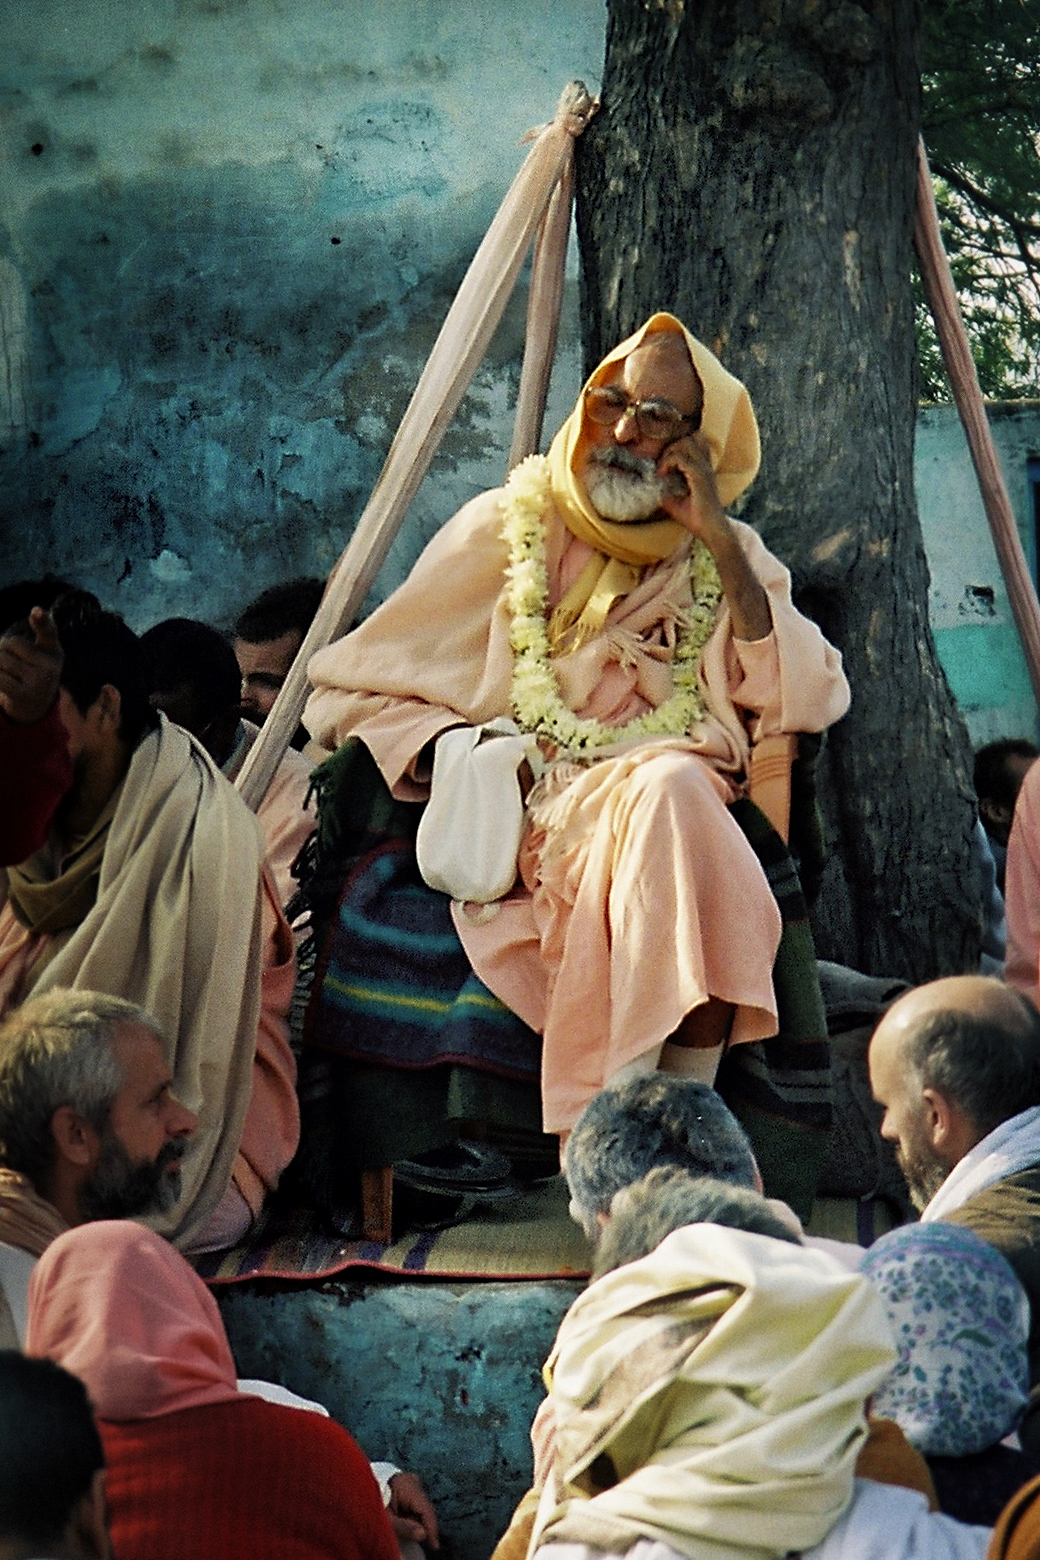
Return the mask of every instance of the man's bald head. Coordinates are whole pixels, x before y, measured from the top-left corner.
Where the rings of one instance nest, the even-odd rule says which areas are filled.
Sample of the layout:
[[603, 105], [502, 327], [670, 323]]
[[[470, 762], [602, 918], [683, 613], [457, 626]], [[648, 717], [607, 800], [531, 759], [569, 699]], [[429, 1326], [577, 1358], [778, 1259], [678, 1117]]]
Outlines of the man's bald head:
[[693, 362], [685, 338], [676, 331], [662, 330], [651, 333], [625, 360], [630, 368], [660, 387], [652, 392], [669, 398], [695, 427], [699, 424], [703, 410], [704, 386]]
[[916, 1203], [926, 1203], [958, 1160], [1000, 1123], [1040, 1102], [1040, 1015], [1028, 1000], [996, 979], [977, 975], [944, 978], [907, 992], [886, 1013], [872, 1038], [869, 1055], [870, 1079], [875, 1098], [886, 1108], [881, 1134], [898, 1145], [898, 1156]]

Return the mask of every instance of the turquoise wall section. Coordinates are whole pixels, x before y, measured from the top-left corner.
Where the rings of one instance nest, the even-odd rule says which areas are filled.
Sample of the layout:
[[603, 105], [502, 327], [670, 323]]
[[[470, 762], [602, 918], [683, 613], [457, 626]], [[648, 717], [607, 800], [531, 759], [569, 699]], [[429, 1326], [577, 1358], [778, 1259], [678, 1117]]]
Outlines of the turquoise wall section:
[[330, 1283], [260, 1294], [256, 1285], [233, 1287], [220, 1293], [221, 1307], [240, 1374], [275, 1381], [321, 1402], [354, 1434], [372, 1460], [389, 1460], [420, 1474], [438, 1510], [452, 1560], [487, 1560], [531, 1478], [530, 1423], [544, 1393], [540, 1374], [562, 1316], [583, 1285], [573, 1282], [390, 1282], [379, 1284]]
[[[597, 87], [605, 38], [602, 0], [486, 0], [477, 8], [436, 0], [295, 0], [82, 0], [0, 1], [0, 535], [0, 583], [49, 567], [93, 588], [139, 628], [177, 612], [225, 623], [262, 586], [296, 572], [326, 573], [348, 540], [459, 280], [523, 157], [522, 134], [551, 116], [563, 83], [576, 76]], [[930, 610], [943, 661], [975, 741], [1035, 729], [1035, 711], [961, 429], [952, 407], [921, 411], [915, 479], [932, 582]], [[442, 520], [504, 468], [524, 327], [521, 287], [377, 582], [372, 601], [392, 590]], [[1036, 404], [992, 408], [993, 429], [1027, 550], [1034, 551], [1027, 460], [1040, 449]], [[580, 378], [574, 257], [547, 423], [553, 428], [568, 411]]]
[[[601, 0], [483, 0], [479, 7], [432, 0], [158, 0], [0, 1], [0, 583], [50, 567], [94, 589], [139, 628], [172, 613], [227, 621], [264, 585], [297, 572], [326, 573], [348, 540], [457, 285], [524, 155], [524, 132], [552, 117], [562, 87], [575, 76], [597, 89], [605, 34]], [[397, 583], [436, 526], [505, 466], [525, 315], [522, 291], [499, 332], [385, 569], [378, 595]], [[549, 416], [557, 424], [578, 388], [575, 284], [570, 284]]]
[[[953, 406], [923, 408], [918, 421], [915, 460], [915, 487], [931, 581], [928, 608], [939, 655], [976, 747], [1002, 736], [1038, 736], [1037, 712], [1026, 665], [960, 420]], [[991, 429], [1026, 558], [1035, 579], [1036, 549], [1029, 464], [1040, 450], [1040, 403], [1024, 402], [988, 406]]]

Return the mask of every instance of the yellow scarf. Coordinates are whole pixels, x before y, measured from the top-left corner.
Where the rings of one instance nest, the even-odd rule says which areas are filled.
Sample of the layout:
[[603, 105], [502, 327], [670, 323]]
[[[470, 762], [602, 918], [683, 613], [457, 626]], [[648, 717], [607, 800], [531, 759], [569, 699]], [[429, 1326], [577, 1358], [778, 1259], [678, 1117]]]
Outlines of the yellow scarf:
[[758, 470], [760, 451], [757, 423], [746, 389], [672, 314], [659, 312], [609, 353], [589, 377], [573, 412], [554, 437], [549, 452], [553, 498], [569, 531], [597, 551], [554, 612], [550, 624], [550, 640], [555, 647], [574, 624], [579, 623], [578, 642], [601, 629], [613, 602], [634, 588], [644, 567], [672, 555], [689, 535], [676, 521], [615, 522], [601, 518], [587, 499], [582, 476], [587, 450], [584, 410], [584, 391], [609, 379], [611, 370], [657, 332], [681, 333], [703, 386], [704, 400], [701, 430], [707, 441], [720, 501], [724, 506], [733, 502], [749, 485]]

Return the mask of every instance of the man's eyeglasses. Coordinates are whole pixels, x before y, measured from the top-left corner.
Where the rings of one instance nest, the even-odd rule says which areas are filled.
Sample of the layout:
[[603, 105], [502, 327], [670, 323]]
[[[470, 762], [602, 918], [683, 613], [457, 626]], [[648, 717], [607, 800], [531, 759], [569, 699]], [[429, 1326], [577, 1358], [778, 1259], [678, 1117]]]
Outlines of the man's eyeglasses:
[[618, 386], [595, 386], [585, 392], [584, 406], [586, 414], [592, 423], [602, 426], [613, 426], [627, 413], [632, 413], [640, 435], [646, 439], [671, 441], [700, 426], [700, 416], [681, 413], [669, 400], [655, 398], [633, 401]]

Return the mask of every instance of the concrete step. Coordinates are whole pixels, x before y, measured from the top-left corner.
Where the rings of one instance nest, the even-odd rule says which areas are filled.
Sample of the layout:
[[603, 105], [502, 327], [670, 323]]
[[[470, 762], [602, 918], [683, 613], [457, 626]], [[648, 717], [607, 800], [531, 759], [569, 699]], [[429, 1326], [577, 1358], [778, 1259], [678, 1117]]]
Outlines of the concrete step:
[[321, 1403], [354, 1435], [371, 1459], [391, 1461], [419, 1474], [439, 1513], [447, 1560], [487, 1560], [531, 1478], [530, 1422], [543, 1395], [541, 1371], [564, 1313], [584, 1284], [580, 1281], [466, 1282], [401, 1281], [396, 1278], [332, 1281], [309, 1287], [276, 1285], [269, 1281], [231, 1286], [217, 1294], [240, 1375], [270, 1379]]

